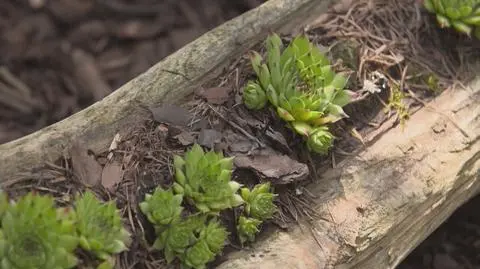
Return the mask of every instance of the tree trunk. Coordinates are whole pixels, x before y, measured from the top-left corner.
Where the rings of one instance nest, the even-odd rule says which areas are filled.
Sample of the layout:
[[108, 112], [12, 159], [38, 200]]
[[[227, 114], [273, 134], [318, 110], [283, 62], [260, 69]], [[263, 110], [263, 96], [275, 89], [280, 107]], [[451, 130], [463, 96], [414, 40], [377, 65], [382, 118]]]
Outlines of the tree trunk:
[[[310, 192], [317, 196], [315, 203], [316, 209], [321, 214], [315, 220], [295, 228], [288, 232], [278, 232], [259, 242], [251, 249], [233, 253], [218, 269], [242, 269], [317, 268], [359, 269], [394, 268], [420, 243], [439, 226], [460, 206], [480, 191], [480, 75], [470, 86], [468, 90], [458, 88], [444, 92], [434, 103], [437, 111], [425, 108], [414, 114], [403, 131], [399, 127], [390, 131], [358, 156], [345, 160], [322, 176], [321, 180], [307, 187]], [[438, 111], [451, 116], [458, 127], [442, 115]]]
[[200, 85], [220, 74], [223, 68], [240, 57], [248, 49], [263, 39], [271, 31], [290, 32], [316, 16], [326, 11], [332, 0], [272, 0], [210, 31], [163, 60], [141, 75], [127, 83], [99, 102], [61, 121], [22, 138], [0, 145], [0, 182], [15, 180], [26, 177], [32, 172], [43, 166], [46, 161], [52, 162], [68, 154], [74, 142], [82, 141], [94, 152], [102, 152], [107, 150], [115, 134], [124, 132], [132, 125], [150, 116], [147, 107], [167, 103], [177, 103], [190, 94]]

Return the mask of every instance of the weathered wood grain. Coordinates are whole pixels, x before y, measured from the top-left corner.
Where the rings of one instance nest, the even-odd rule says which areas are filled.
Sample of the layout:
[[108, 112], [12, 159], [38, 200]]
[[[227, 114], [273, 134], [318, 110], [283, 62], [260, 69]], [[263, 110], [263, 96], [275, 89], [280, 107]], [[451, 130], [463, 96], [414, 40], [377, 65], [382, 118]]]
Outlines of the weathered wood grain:
[[323, 175], [321, 180], [307, 187], [317, 198], [315, 202], [316, 209], [320, 212], [320, 217], [289, 232], [278, 232], [264, 240], [258, 242], [252, 249], [234, 253], [218, 268], [225, 269], [277, 269], [282, 268], [297, 269], [346, 268], [365, 269], [379, 268], [383, 269], [394, 268], [422, 241], [460, 206], [480, 191], [480, 75], [467, 90], [459, 88], [446, 91], [432, 103], [438, 110], [451, 116], [469, 137], [465, 137], [449, 120], [437, 113], [425, 108], [414, 114], [403, 132], [400, 127], [390, 131], [358, 156], [346, 160]]

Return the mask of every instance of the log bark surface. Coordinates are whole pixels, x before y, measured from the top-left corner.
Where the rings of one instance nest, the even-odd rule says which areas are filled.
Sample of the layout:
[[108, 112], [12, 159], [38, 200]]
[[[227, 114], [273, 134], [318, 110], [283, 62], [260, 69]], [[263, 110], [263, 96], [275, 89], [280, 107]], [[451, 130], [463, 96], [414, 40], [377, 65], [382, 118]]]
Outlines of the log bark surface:
[[[403, 132], [401, 126], [386, 133], [371, 146], [354, 158], [347, 159], [323, 175], [320, 181], [307, 187], [317, 197], [315, 205], [321, 216], [288, 232], [276, 232], [265, 240], [260, 241], [251, 249], [234, 253], [218, 268], [225, 269], [287, 269], [317, 269], [324, 268], [387, 269], [394, 268], [420, 243], [455, 211], [460, 206], [480, 191], [480, 76], [470, 86], [468, 90], [458, 88], [446, 91], [432, 103], [437, 108], [437, 112], [424, 108], [412, 116]], [[445, 117], [440, 115], [438, 111], [450, 115], [459, 127], [468, 134], [468, 138]]]
[[272, 0], [210, 31], [163, 60], [141, 75], [126, 84], [99, 102], [61, 121], [22, 138], [0, 145], [0, 182], [13, 181], [41, 168], [46, 161], [53, 162], [64, 155], [68, 155], [73, 143], [80, 141], [85, 144], [94, 152], [101, 152], [107, 149], [116, 133], [126, 131], [128, 127], [141, 121], [150, 115], [146, 107], [168, 103], [175, 103], [193, 92], [196, 87], [218, 75], [224, 67], [242, 55], [246, 50], [260, 41], [271, 31], [289, 31], [300, 26], [314, 16], [325, 12], [332, 0]]

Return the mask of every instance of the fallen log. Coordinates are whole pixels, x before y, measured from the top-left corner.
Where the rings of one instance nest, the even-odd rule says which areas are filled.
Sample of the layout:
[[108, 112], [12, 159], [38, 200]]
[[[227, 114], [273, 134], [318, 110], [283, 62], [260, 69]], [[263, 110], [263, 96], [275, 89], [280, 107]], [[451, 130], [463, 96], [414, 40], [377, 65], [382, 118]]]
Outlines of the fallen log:
[[[317, 196], [315, 203], [319, 216], [312, 221], [299, 226], [288, 232], [278, 231], [254, 245], [252, 249], [233, 253], [219, 268], [223, 269], [329, 268], [348, 269], [395, 268], [410, 252], [440, 225], [460, 206], [480, 192], [480, 75], [467, 89], [459, 88], [447, 90], [433, 102], [435, 109], [424, 108], [411, 117], [404, 131], [399, 127], [388, 132], [358, 156], [344, 160], [337, 167], [326, 172], [319, 181], [307, 187], [310, 192]], [[453, 124], [444, 114], [450, 115], [457, 125]]]
[[116, 133], [122, 134], [131, 126], [150, 115], [146, 107], [168, 103], [177, 103], [192, 92], [202, 84], [218, 75], [224, 67], [242, 55], [248, 49], [263, 39], [270, 31], [289, 32], [300, 27], [312, 18], [326, 11], [332, 0], [272, 0], [210, 31], [163, 60], [100, 101], [77, 113], [59, 122], [19, 139], [0, 145], [0, 182], [11, 181], [27, 177], [30, 173], [43, 167], [46, 162], [54, 162], [62, 156], [68, 156], [73, 143], [80, 141], [88, 146], [90, 151], [97, 152], [106, 151]]

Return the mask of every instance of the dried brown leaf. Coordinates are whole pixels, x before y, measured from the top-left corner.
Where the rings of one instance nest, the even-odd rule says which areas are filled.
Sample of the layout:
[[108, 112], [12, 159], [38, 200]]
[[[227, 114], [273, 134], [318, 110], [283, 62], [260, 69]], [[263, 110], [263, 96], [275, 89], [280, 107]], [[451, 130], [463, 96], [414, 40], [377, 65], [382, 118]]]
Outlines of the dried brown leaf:
[[194, 140], [195, 142], [195, 137], [189, 132], [185, 132], [185, 131], [175, 136], [174, 138], [176, 138], [181, 145], [186, 146], [193, 144]]
[[286, 184], [306, 180], [309, 174], [309, 169], [307, 165], [292, 159], [286, 155], [282, 155], [275, 151], [271, 150], [260, 150], [249, 156], [237, 156], [234, 160], [235, 165], [239, 168], [250, 169], [263, 179], [271, 181], [274, 184]]
[[151, 113], [152, 112], [154, 120], [161, 123], [166, 123], [174, 125], [186, 127], [188, 123], [191, 118], [189, 111], [182, 107], [173, 105], [162, 105], [164, 106], [150, 108]]
[[114, 186], [122, 180], [123, 174], [123, 170], [122, 165], [117, 162], [108, 162], [103, 169], [102, 174], [101, 182], [104, 187], [109, 190], [112, 190]]
[[212, 129], [202, 129], [199, 134], [198, 139], [198, 144], [199, 144], [206, 147], [213, 148], [216, 143], [220, 141], [223, 136], [222, 133], [216, 130]]
[[216, 104], [218, 105], [223, 104], [229, 99], [229, 95], [232, 90], [230, 87], [212, 87], [198, 92], [198, 95], [205, 99], [208, 103], [212, 104]]
[[100, 164], [96, 161], [95, 156], [88, 155], [88, 148], [86, 147], [86, 143], [81, 142], [77, 142], [73, 144], [70, 153], [74, 172], [79, 176], [80, 181], [88, 185], [94, 186], [101, 182], [102, 168]]

